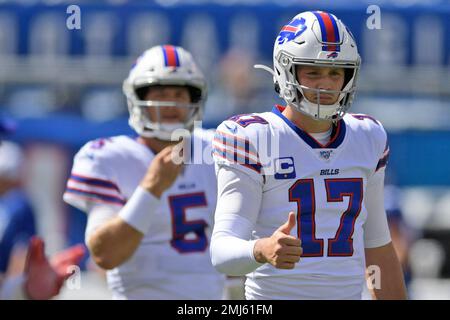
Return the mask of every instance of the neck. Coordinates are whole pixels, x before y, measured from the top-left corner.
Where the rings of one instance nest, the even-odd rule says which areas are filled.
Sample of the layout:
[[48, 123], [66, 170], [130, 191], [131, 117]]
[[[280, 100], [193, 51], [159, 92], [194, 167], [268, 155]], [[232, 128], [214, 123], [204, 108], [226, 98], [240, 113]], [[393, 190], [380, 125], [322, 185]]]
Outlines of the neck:
[[148, 138], [140, 136], [138, 139], [138, 142], [146, 146], [153, 151], [154, 154], [157, 154], [166, 147], [170, 145], [173, 145], [179, 142], [175, 141], [167, 141], [161, 140], [154, 138]]
[[326, 120], [316, 120], [311, 117], [304, 114], [295, 110], [289, 104], [282, 113], [283, 115], [298, 127], [304, 131], [310, 133], [316, 133], [325, 132], [330, 129], [332, 125], [332, 121]]

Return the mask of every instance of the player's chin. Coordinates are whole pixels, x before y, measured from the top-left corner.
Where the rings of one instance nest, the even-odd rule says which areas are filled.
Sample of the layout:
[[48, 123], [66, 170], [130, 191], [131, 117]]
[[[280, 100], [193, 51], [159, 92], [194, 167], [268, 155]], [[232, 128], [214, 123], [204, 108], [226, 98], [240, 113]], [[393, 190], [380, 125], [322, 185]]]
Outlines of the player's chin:
[[332, 105], [336, 103], [337, 99], [335, 98], [321, 98], [320, 100], [314, 98], [312, 102], [315, 104], [326, 105]]

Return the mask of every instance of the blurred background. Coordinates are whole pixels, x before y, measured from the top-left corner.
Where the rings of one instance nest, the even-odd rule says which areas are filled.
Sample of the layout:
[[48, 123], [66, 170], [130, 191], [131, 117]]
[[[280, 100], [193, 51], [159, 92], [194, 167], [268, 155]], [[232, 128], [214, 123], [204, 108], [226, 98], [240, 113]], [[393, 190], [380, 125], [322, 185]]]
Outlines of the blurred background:
[[[36, 232], [45, 238], [48, 254], [84, 240], [85, 214], [64, 204], [62, 197], [74, 154], [88, 140], [112, 135], [133, 133], [127, 122], [127, 107], [120, 87], [134, 61], [145, 49], [158, 44], [180, 45], [192, 52], [208, 79], [209, 97], [206, 105], [204, 127], [212, 128], [232, 114], [268, 111], [276, 103], [283, 103], [275, 96], [271, 76], [264, 71], [252, 69], [255, 63], [272, 65], [273, 42], [281, 27], [297, 13], [307, 10], [325, 10], [335, 14], [348, 26], [356, 38], [363, 63], [360, 73], [357, 96], [351, 112], [367, 113], [382, 121], [389, 135], [391, 156], [387, 171], [386, 206], [391, 224], [391, 232], [407, 276], [409, 292], [412, 299], [450, 299], [450, 0], [342, 0], [338, 1], [274, 0], [168, 0], [161, 1], [115, 0], [66, 1], [0, 0], [0, 117], [12, 127], [6, 138], [22, 146], [24, 160], [20, 175], [34, 212]], [[60, 298], [104, 299], [109, 297], [87, 256], [82, 266], [89, 281], [82, 281], [82, 290], [65, 290]], [[68, 21], [75, 11], [70, 5], [77, 5], [80, 11], [80, 28], [68, 29]], [[0, 239], [2, 234], [0, 218]]]

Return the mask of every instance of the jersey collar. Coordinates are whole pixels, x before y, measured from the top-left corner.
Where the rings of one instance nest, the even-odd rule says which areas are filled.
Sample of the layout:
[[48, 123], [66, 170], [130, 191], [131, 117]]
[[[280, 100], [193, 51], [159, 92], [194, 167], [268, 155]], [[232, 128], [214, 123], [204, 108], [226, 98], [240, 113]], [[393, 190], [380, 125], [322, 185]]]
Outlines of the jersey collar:
[[309, 134], [298, 127], [283, 115], [282, 113], [286, 107], [279, 105], [275, 105], [272, 112], [278, 116], [306, 143], [312, 148], [316, 149], [320, 148], [333, 149], [339, 147], [342, 143], [345, 137], [346, 129], [345, 123], [343, 119], [339, 120], [336, 125], [333, 125], [333, 127], [330, 140], [327, 144], [323, 145], [315, 139]]

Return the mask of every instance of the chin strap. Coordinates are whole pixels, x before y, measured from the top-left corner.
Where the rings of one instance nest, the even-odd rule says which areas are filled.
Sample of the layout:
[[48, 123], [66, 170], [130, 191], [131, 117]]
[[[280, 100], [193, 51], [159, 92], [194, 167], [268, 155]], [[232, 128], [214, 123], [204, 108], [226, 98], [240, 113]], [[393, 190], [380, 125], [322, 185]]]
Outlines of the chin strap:
[[275, 73], [273, 69], [265, 65], [259, 64], [255, 64], [254, 67], [256, 69], [260, 69], [264, 70], [268, 72], [273, 76], [275, 77]]
[[266, 71], [269, 72], [272, 76], [274, 80], [274, 84], [276, 93], [280, 95], [281, 98], [280, 91], [280, 87], [278, 82], [276, 79], [275, 71], [271, 68], [265, 65], [259, 64], [255, 64], [254, 67], [256, 69], [261, 69]]

